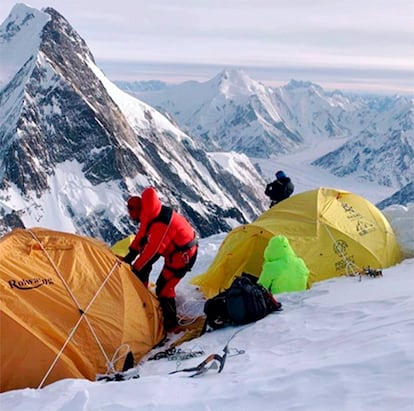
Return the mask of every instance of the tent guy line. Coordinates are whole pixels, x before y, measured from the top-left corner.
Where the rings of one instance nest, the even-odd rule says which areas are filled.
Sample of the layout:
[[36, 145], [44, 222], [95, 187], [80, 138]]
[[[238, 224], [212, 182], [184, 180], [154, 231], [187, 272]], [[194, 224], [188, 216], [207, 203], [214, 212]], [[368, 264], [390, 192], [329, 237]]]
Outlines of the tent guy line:
[[[40, 228], [34, 228], [30, 230], [17, 229], [0, 238], [0, 268], [2, 283], [10, 285], [2, 289], [1, 324], [9, 332], [2, 337], [0, 391], [30, 387], [39, 388], [65, 378], [85, 378], [94, 381], [97, 374], [106, 372], [110, 369], [121, 370], [125, 364], [121, 360], [120, 350], [129, 347], [135, 365], [158, 343], [163, 339], [164, 331], [158, 300], [133, 274], [127, 264], [122, 263], [102, 241], [77, 235]], [[11, 286], [10, 281], [30, 280], [28, 274], [36, 271], [43, 278], [53, 278], [50, 283], [39, 288], [21, 290]], [[19, 354], [22, 350], [30, 354], [33, 349], [37, 352], [34, 360], [31, 356], [29, 367], [25, 357]]]

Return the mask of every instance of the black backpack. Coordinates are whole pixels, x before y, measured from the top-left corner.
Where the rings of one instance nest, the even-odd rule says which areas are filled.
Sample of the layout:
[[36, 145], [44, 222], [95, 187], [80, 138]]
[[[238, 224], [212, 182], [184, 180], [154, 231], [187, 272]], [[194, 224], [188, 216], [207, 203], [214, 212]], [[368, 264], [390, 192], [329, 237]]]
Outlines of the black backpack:
[[239, 277], [236, 277], [230, 287], [216, 296], [206, 301], [204, 307], [204, 312], [206, 315], [207, 323], [211, 328], [216, 329], [232, 324], [237, 325], [241, 325], [253, 322], [263, 318], [268, 314], [274, 311], [281, 310], [281, 304], [275, 299], [271, 293], [262, 286], [252, 281], [247, 274]]

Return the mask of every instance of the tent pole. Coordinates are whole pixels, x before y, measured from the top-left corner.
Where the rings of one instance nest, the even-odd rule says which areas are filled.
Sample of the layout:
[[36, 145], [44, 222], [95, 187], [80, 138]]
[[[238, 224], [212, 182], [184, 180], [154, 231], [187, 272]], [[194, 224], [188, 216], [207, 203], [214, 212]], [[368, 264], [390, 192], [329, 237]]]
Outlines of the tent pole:
[[99, 348], [105, 359], [108, 368], [110, 367], [114, 371], [113, 362], [110, 361], [95, 331], [86, 314], [115, 270], [121, 263], [121, 261], [117, 259], [104, 280], [87, 306], [84, 311], [81, 307], [72, 291], [48, 253], [39, 239], [32, 230], [28, 229], [28, 231], [37, 242], [60, 279], [74, 302], [81, 315], [74, 327], [71, 330], [65, 342], [46, 373], [38, 387], [41, 388], [52, 370], [75, 333], [83, 319], [84, 319], [94, 338]]

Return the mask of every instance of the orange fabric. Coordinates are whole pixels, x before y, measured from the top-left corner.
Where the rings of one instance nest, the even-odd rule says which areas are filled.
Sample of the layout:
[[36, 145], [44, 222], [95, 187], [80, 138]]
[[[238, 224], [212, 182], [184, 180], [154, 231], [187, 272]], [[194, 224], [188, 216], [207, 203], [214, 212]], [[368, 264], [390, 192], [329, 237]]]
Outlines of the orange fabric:
[[[136, 363], [156, 344], [162, 339], [164, 333], [162, 313], [157, 299], [132, 273], [129, 265], [119, 261], [106, 244], [94, 239], [37, 228], [30, 230], [16, 230], [0, 238], [0, 333], [1, 337], [0, 352], [0, 391], [38, 386], [80, 318], [80, 312], [64, 283], [65, 282], [83, 311], [92, 303], [86, 315], [101, 343], [107, 356], [110, 361], [120, 346], [121, 352], [126, 354], [127, 345], [132, 352]], [[94, 380], [97, 374], [108, 372], [106, 360], [84, 318], [43, 385], [65, 378], [83, 378]], [[115, 364], [117, 371], [121, 370], [124, 358]], [[111, 271], [113, 271], [97, 296], [98, 291]]]

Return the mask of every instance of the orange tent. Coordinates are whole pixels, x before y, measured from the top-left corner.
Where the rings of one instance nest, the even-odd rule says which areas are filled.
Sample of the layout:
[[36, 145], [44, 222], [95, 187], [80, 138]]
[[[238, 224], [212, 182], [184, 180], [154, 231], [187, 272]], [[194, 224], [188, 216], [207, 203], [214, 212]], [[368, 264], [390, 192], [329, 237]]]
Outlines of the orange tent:
[[144, 287], [131, 271], [129, 266], [117, 259], [108, 246], [96, 240], [71, 234], [37, 228], [29, 230], [18, 229], [0, 238], [0, 339], [0, 391], [29, 387], [40, 387], [64, 378], [83, 378], [94, 380], [98, 374], [122, 370], [127, 352], [132, 352], [134, 365], [160, 341], [164, 334], [161, 310], [156, 297]]

